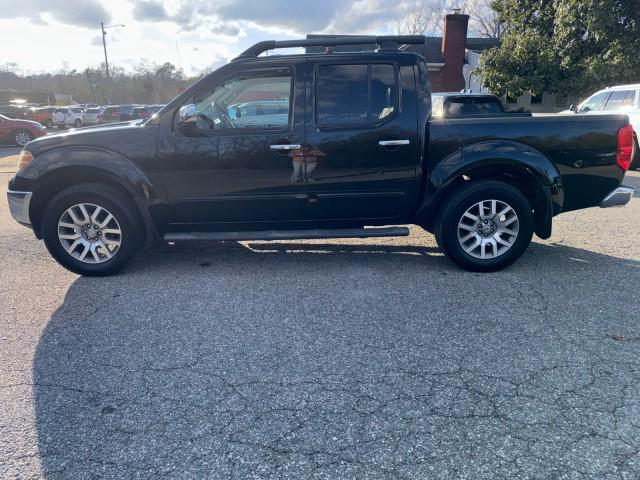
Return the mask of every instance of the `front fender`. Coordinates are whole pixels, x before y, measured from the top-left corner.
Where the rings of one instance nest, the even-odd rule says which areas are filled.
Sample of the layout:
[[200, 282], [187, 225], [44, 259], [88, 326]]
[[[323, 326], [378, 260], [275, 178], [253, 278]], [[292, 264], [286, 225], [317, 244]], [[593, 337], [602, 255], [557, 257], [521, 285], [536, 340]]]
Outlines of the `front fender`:
[[15, 182], [26, 184], [25, 190], [34, 191], [41, 185], [46, 184], [54, 176], [59, 178], [63, 175], [73, 175], [73, 171], [93, 172], [109, 179], [127, 190], [133, 197], [144, 197], [150, 204], [159, 200], [161, 195], [160, 189], [156, 187], [146, 174], [132, 162], [121, 154], [104, 148], [84, 146], [80, 147], [64, 147], [47, 151], [40, 154], [16, 175]]

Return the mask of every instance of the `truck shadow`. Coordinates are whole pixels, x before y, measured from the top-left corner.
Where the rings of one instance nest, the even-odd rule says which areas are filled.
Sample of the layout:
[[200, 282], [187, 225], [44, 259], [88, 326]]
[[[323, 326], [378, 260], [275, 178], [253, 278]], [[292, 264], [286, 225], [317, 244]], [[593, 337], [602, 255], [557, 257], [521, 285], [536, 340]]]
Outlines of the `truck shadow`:
[[[497, 435], [511, 435], [520, 424], [505, 417], [475, 416], [488, 397], [462, 387], [490, 372], [504, 407], [519, 410], [519, 400], [510, 390], [534, 371], [568, 363], [583, 364], [587, 378], [595, 357], [604, 356], [612, 365], [625, 354], [625, 344], [608, 339], [607, 334], [627, 335], [638, 327], [640, 263], [559, 245], [534, 244], [520, 262], [506, 271], [485, 275], [464, 272], [451, 265], [432, 247], [293, 243], [174, 247], [144, 254], [124, 275], [102, 279], [80, 278], [74, 282], [40, 338], [34, 361], [34, 398], [40, 455], [45, 478], [241, 478], [277, 476], [286, 467], [293, 478], [381, 475], [403, 465], [418, 468], [449, 459], [452, 465], [465, 464], [467, 447], [452, 439], [452, 431], [492, 431]], [[564, 424], [556, 427], [551, 419], [563, 405], [550, 404], [542, 415], [547, 428], [527, 433], [548, 443], [567, 437]], [[496, 473], [504, 466], [499, 457], [481, 453], [496, 448], [489, 440], [478, 437], [475, 453], [494, 460]], [[602, 396], [615, 387], [613, 377], [597, 385]], [[429, 460], [419, 460], [415, 446], [426, 442]], [[558, 442], [556, 459], [574, 447]], [[522, 463], [536, 459], [522, 450]]]

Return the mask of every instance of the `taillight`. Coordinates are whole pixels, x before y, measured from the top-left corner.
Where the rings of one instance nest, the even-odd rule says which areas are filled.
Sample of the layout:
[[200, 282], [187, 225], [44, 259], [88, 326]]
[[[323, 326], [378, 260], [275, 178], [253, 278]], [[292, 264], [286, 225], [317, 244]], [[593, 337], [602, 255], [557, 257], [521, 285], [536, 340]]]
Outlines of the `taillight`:
[[618, 142], [616, 158], [617, 163], [625, 172], [629, 169], [634, 151], [633, 128], [630, 124], [618, 130]]

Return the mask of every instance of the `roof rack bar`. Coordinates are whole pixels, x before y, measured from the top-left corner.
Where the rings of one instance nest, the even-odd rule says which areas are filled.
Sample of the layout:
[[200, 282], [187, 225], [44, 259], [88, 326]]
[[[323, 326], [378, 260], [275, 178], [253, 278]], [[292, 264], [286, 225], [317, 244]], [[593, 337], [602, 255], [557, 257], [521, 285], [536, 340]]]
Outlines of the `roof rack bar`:
[[284, 48], [305, 47], [319, 46], [321, 47], [353, 45], [375, 44], [382, 48], [388, 48], [389, 44], [394, 44], [398, 46], [405, 44], [425, 44], [425, 36], [419, 35], [391, 35], [389, 36], [351, 36], [324, 38], [317, 38], [297, 40], [287, 40], [277, 41], [271, 40], [258, 42], [243, 52], [238, 58], [256, 57], [265, 51]]

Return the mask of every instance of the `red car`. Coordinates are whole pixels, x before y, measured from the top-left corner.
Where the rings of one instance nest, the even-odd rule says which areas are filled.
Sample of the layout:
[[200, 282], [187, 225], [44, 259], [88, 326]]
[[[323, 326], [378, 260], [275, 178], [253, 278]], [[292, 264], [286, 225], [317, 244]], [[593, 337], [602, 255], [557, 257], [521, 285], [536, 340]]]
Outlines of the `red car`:
[[44, 126], [37, 122], [25, 120], [13, 119], [0, 115], [0, 145], [13, 145], [24, 146], [32, 140], [39, 137], [46, 135], [46, 131]]

